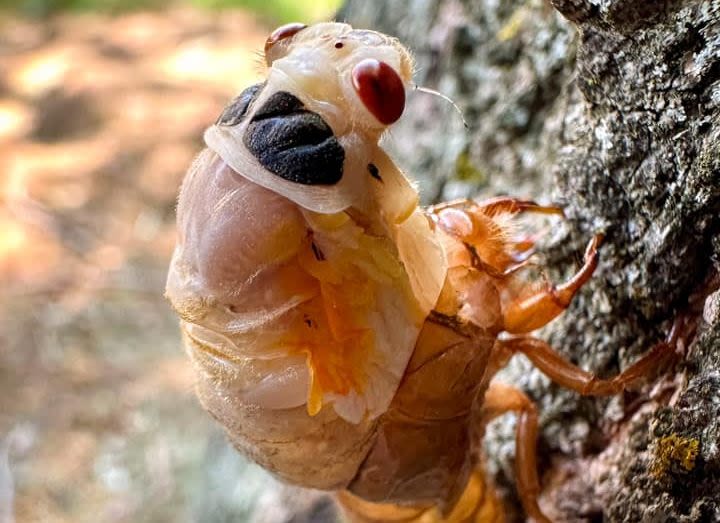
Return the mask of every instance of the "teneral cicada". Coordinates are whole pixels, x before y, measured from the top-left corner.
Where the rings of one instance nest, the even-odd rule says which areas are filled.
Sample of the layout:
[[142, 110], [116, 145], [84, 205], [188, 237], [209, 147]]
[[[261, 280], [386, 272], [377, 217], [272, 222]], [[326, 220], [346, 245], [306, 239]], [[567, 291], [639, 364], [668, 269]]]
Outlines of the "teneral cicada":
[[585, 394], [614, 394], [646, 372], [666, 351], [662, 345], [614, 380], [600, 380], [565, 361], [544, 342], [526, 335], [559, 315], [595, 270], [600, 235], [590, 241], [581, 270], [563, 285], [524, 285], [523, 272], [530, 244], [513, 239], [507, 228], [508, 217], [521, 213], [561, 213], [559, 209], [512, 198], [458, 202], [425, 209], [419, 207], [417, 191], [380, 146], [381, 135], [402, 115], [414, 65], [408, 51], [393, 37], [339, 23], [324, 23], [308, 27], [297, 23], [279, 28], [268, 38], [265, 50], [267, 80], [244, 90], [205, 133], [206, 147], [189, 170], [180, 194], [178, 209], [179, 238], [168, 278], [167, 295], [181, 319], [182, 332], [198, 378], [197, 392], [204, 407], [224, 425], [236, 448], [284, 480], [307, 487], [335, 490], [349, 517], [358, 521], [502, 521], [502, 510], [483, 476], [480, 443], [485, 425], [494, 417], [512, 410], [518, 413], [516, 470], [518, 490], [527, 514], [547, 522], [538, 504], [539, 485], [535, 457], [537, 411], [522, 391], [490, 381], [513, 353], [521, 352], [555, 381]]

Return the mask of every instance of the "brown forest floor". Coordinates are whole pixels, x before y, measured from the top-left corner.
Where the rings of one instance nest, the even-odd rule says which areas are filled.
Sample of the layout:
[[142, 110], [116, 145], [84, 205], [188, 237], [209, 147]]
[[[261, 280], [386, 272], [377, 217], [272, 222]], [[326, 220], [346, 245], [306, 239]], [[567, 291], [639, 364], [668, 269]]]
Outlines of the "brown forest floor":
[[174, 198], [187, 165], [201, 147], [201, 134], [231, 96], [260, 76], [256, 55], [269, 30], [242, 12], [217, 14], [175, 10], [161, 13], [139, 13], [113, 17], [86, 15], [64, 16], [40, 23], [0, 17], [0, 522], [5, 523], [13, 495], [15, 521], [71, 522], [120, 521], [281, 521], [288, 518], [280, 498], [291, 495], [224, 447], [223, 438], [194, 399], [192, 377], [180, 347], [176, 321], [162, 295], [168, 261], [174, 245]]

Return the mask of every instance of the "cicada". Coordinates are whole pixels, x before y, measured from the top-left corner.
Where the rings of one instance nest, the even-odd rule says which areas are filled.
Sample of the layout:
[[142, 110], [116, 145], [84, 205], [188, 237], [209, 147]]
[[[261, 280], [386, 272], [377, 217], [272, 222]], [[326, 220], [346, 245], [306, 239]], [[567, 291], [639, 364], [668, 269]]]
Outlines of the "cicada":
[[507, 197], [481, 202], [463, 201], [421, 209], [417, 190], [383, 149], [381, 137], [404, 113], [406, 93], [412, 87], [413, 59], [398, 39], [338, 22], [310, 25], [290, 24], [273, 31], [265, 44], [266, 79], [236, 97], [204, 135], [207, 148], [199, 154], [184, 180], [177, 209], [178, 241], [168, 276], [167, 295], [180, 319], [185, 346], [197, 376], [197, 393], [203, 406], [224, 426], [232, 442], [244, 454], [284, 480], [302, 486], [336, 491], [350, 519], [358, 521], [501, 521], [504, 512], [483, 473], [480, 443], [489, 420], [510, 410], [518, 413], [516, 463], [518, 490], [526, 513], [540, 521], [549, 521], [538, 506], [539, 485], [536, 462], [537, 413], [531, 401], [517, 389], [490, 380], [519, 351], [554, 380], [583, 394], [615, 394], [653, 367], [667, 349], [656, 349], [613, 380], [601, 380], [571, 365], [544, 342], [528, 335], [560, 314], [597, 267], [600, 234], [590, 240], [580, 271], [564, 284], [537, 286], [523, 274], [531, 245], [512, 234], [507, 222], [519, 213], [562, 214], [559, 208]]

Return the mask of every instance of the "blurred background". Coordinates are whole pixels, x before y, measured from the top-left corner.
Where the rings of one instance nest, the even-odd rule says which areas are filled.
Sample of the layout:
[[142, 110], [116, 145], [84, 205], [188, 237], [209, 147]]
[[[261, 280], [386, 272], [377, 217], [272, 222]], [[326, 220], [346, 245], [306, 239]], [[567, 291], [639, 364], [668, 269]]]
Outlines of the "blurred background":
[[176, 193], [187, 166], [202, 146], [201, 134], [235, 93], [257, 80], [262, 71], [257, 54], [270, 31], [282, 22], [332, 19], [340, 0], [188, 0], [184, 4], [162, 0], [0, 0], [0, 522], [230, 522], [334, 521], [332, 504], [321, 493], [299, 493], [278, 483], [229, 448], [217, 426], [195, 401], [191, 372], [181, 349], [177, 323], [162, 295], [169, 258], [174, 244], [174, 208]]

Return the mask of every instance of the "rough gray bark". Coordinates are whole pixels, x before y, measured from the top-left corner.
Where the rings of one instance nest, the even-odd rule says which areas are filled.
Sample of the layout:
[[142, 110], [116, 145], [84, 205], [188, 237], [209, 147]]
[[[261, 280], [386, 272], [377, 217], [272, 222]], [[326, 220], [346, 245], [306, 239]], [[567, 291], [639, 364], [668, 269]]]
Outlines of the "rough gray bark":
[[[539, 334], [580, 366], [606, 376], [619, 372], [662, 337], [717, 264], [720, 244], [720, 5], [717, 1], [553, 0], [554, 8], [539, 0], [411, 0], [350, 0], [340, 15], [356, 26], [372, 28], [397, 35], [415, 51], [418, 65], [417, 83], [441, 90], [459, 102], [471, 127], [468, 133], [450, 108], [428, 95], [414, 94], [390, 142], [399, 164], [420, 181], [427, 201], [469, 195], [508, 193], [562, 203], [569, 218], [541, 248], [556, 280], [571, 271], [591, 233], [605, 232], [600, 268], [567, 313]], [[610, 399], [586, 399], [551, 384], [520, 357], [515, 359], [502, 377], [521, 386], [539, 403], [542, 425], [540, 447], [544, 489], [543, 506], [549, 515], [563, 521], [720, 521], [720, 316], [717, 299], [707, 299], [700, 331], [683, 362], [651, 387]], [[512, 501], [513, 419], [493, 424], [486, 439], [491, 471]], [[682, 464], [697, 444], [698, 456]]]

